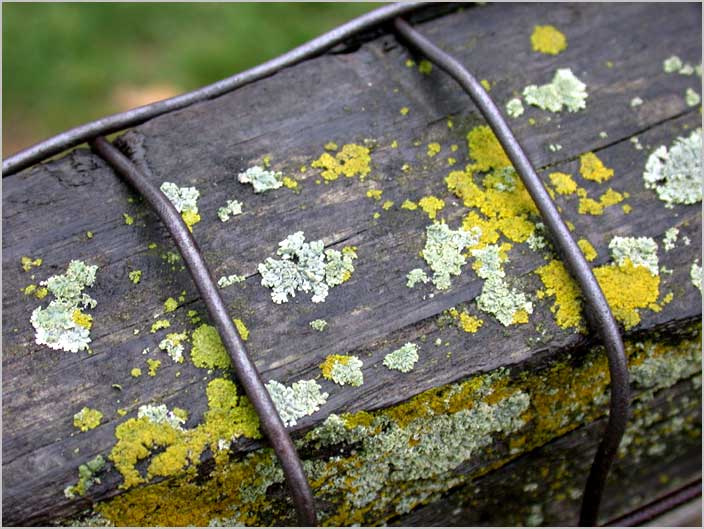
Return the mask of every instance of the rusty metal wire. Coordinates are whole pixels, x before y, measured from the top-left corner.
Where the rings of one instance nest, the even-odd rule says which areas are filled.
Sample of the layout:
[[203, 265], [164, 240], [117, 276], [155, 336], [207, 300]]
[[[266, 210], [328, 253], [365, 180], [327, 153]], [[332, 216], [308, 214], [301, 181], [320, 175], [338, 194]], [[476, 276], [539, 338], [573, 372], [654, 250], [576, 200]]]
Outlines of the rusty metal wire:
[[387, 5], [356, 18], [278, 57], [245, 71], [190, 92], [164, 100], [105, 117], [73, 128], [23, 150], [3, 160], [2, 172], [5, 177], [98, 136], [112, 133], [137, 125], [157, 116], [187, 107], [193, 104], [217, 97], [243, 86], [272, 75], [283, 69], [320, 54], [352, 36], [400, 15], [409, 13], [424, 4], [410, 2]]
[[543, 184], [500, 111], [475, 77], [457, 60], [443, 51], [402, 19], [397, 17], [394, 22], [395, 29], [405, 40], [420, 51], [432, 62], [456, 80], [475, 103], [491, 127], [509, 157], [541, 214], [542, 218], [568, 267], [580, 287], [586, 302], [588, 318], [592, 327], [596, 329], [606, 348], [611, 379], [610, 411], [608, 424], [596, 454], [585, 486], [579, 524], [590, 526], [596, 524], [601, 499], [609, 471], [624, 433], [628, 418], [630, 397], [629, 378], [625, 354], [620, 332], [602, 291], [580, 249], [575, 242]]
[[199, 292], [231, 358], [233, 367], [259, 417], [262, 429], [279, 458], [302, 526], [317, 526], [314, 500], [310, 486], [306, 478], [300, 458], [268, 392], [235, 327], [196, 242], [179, 214], [163, 193], [153, 185], [143, 173], [125, 156], [101, 135], [90, 142], [91, 149], [102, 158], [143, 197], [156, 212], [170, 233], [189, 270]]

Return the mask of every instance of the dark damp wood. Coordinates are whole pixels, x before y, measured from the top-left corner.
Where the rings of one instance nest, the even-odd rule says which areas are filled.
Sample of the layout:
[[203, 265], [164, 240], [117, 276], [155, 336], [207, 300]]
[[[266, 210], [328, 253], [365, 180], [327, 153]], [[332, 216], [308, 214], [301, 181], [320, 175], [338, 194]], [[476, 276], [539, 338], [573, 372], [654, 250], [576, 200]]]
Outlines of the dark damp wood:
[[[465, 135], [483, 120], [462, 91], [437, 68], [427, 76], [403, 65], [412, 55], [389, 34], [347, 52], [319, 57], [222, 97], [153, 120], [124, 134], [117, 143], [157, 185], [166, 180], [199, 188], [202, 220], [193, 230], [214, 275], [245, 274], [247, 281], [221, 291], [227, 304], [251, 331], [248, 347], [265, 380], [293, 381], [320, 376], [318, 366], [328, 354], [351, 352], [365, 362], [365, 383], [360, 389], [321, 383], [332, 396], [318, 414], [301, 420], [294, 430], [307, 429], [331, 413], [388, 407], [421, 391], [499, 367], [549, 359], [554, 353], [582, 345], [588, 338], [555, 327], [548, 301], [537, 302], [530, 324], [504, 328], [489, 316], [473, 336], [436, 322], [443, 310], [475, 299], [482, 286], [468, 265], [446, 293], [426, 287], [406, 288], [405, 273], [424, 264], [418, 254], [424, 242], [425, 215], [398, 209], [403, 200], [433, 194], [447, 200], [441, 216], [454, 228], [466, 210], [446, 191], [447, 157], [455, 157], [459, 169], [467, 163]], [[76, 482], [78, 465], [112, 448], [119, 407], [133, 417], [141, 404], [160, 402], [190, 410], [189, 427], [199, 422], [206, 407], [204, 386], [212, 376], [188, 363], [175, 364], [156, 347], [165, 332], [148, 332], [165, 299], [186, 292], [183, 306], [167, 316], [173, 332], [193, 329], [186, 312], [194, 309], [207, 320], [187, 271], [164, 258], [176, 250], [155, 217], [99, 158], [80, 148], [72, 153], [5, 179], [3, 198], [3, 517], [6, 524], [42, 523], [74, 513], [90, 504], [88, 499], [66, 500], [62, 489]], [[557, 197], [565, 218], [575, 224], [574, 236], [588, 238], [600, 254], [594, 266], [608, 262], [608, 241], [615, 235], [651, 236], [660, 242], [666, 229], [676, 225], [693, 243], [659, 255], [673, 275], [662, 275], [661, 293], [672, 291], [675, 299], [659, 313], [643, 311], [642, 330], [701, 316], [701, 296], [689, 281], [689, 266], [701, 253], [700, 205], [668, 209], [641, 182], [647, 154], [700, 125], [700, 113], [683, 102], [686, 88], [699, 86], [699, 78], [662, 73], [662, 61], [673, 53], [692, 64], [701, 63], [701, 11], [693, 4], [607, 5], [498, 5], [468, 7], [418, 26], [429, 37], [462, 60], [478, 78], [492, 82], [491, 94], [501, 107], [526, 85], [548, 83], [557, 68], [568, 67], [587, 84], [589, 95], [585, 112], [552, 114], [533, 108], [510, 123], [541, 175], [558, 170], [577, 175], [580, 154], [592, 150], [617, 174], [607, 185], [580, 182], [594, 196], [609, 187], [630, 193], [630, 216], [617, 206], [596, 217], [577, 215], [575, 198]], [[92, 354], [58, 352], [35, 344], [29, 315], [40, 302], [19, 290], [63, 271], [73, 258], [100, 265], [92, 296], [99, 300], [94, 315]], [[303, 293], [284, 305], [272, 304], [269, 290], [261, 287], [256, 265], [274, 253], [280, 240], [300, 229], [308, 240], [322, 239], [328, 247], [357, 246], [359, 258], [351, 280], [331, 291], [326, 303], [314, 304]], [[372, 139], [372, 172], [363, 183], [356, 178], [317, 185], [318, 173], [309, 167], [327, 142], [363, 144]], [[270, 154], [272, 167], [298, 180], [303, 190], [298, 194], [284, 188], [258, 196], [235, 180], [237, 173], [258, 162]], [[531, 52], [529, 38], [534, 25], [552, 23], [567, 35], [570, 48], [556, 57]], [[533, 271], [544, 259], [521, 245], [513, 245], [507, 270], [530, 293], [540, 286]], [[392, 372], [380, 365], [385, 354], [409, 340], [421, 343], [421, 360], [409, 375]], [[72, 416], [84, 406], [99, 409], [106, 415], [98, 428], [81, 434], [72, 426]], [[110, 470], [88, 498], [102, 499], [117, 493], [120, 475]], [[244, 203], [244, 214], [223, 225], [215, 210], [235, 197]], [[365, 194], [376, 187], [396, 205], [387, 212]], [[21, 256], [42, 257], [43, 265], [26, 273], [20, 269]], [[163, 365], [154, 378], [146, 375], [146, 357], [160, 359]], [[329, 322], [324, 333], [313, 331], [307, 323], [321, 317]], [[432, 159], [425, 155], [428, 142], [439, 142], [444, 149]], [[139, 285], [128, 280], [129, 271], [143, 271]], [[638, 95], [645, 103], [635, 109], [628, 103]], [[145, 372], [138, 380], [129, 375], [134, 366]], [[637, 151], [630, 140], [636, 135], [645, 149]], [[124, 224], [123, 212], [136, 218], [132, 226]]]

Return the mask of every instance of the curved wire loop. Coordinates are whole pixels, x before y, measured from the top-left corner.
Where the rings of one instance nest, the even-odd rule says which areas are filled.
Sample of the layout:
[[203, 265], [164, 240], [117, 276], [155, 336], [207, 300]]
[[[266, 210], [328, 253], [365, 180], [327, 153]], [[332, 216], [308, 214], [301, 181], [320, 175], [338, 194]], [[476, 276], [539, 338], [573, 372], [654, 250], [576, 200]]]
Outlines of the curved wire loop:
[[137, 125], [157, 116], [187, 107], [193, 104], [217, 97], [245, 85], [272, 75], [283, 69], [320, 54], [356, 34], [400, 15], [409, 13], [424, 4], [410, 2], [387, 5], [356, 18], [280, 56], [252, 68], [198, 89], [167, 99], [104, 117], [99, 119], [70, 129], [25, 149], [3, 160], [2, 172], [4, 177], [8, 176], [43, 160], [98, 136], [112, 133]]
[[395, 18], [394, 26], [399, 35], [422, 53], [432, 62], [456, 80], [477, 106], [489, 124], [510, 159], [541, 214], [543, 220], [568, 268], [580, 287], [587, 306], [587, 317], [596, 329], [606, 348], [611, 382], [611, 393], [608, 425], [596, 452], [584, 490], [579, 525], [596, 525], [600, 503], [608, 473], [615, 457], [628, 420], [630, 396], [629, 379], [625, 354], [620, 332], [602, 291], [581, 251], [575, 242], [536, 172], [497, 106], [474, 76], [456, 59], [442, 50], [400, 18]]
[[279, 459], [302, 526], [317, 526], [314, 499], [299, 456], [270, 396], [233, 323], [197, 244], [181, 217], [171, 203], [128, 158], [103, 137], [99, 136], [90, 142], [91, 149], [102, 158], [123, 178], [144, 197], [147, 202], [156, 212], [170, 233], [189, 270], [196, 286], [231, 358], [233, 367], [259, 417], [262, 429]]

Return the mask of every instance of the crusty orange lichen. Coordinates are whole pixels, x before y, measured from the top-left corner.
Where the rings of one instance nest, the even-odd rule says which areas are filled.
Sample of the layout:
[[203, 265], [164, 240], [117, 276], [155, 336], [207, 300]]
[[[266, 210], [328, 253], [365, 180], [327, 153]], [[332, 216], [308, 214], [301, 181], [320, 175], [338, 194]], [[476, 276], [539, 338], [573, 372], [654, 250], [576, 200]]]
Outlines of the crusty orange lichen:
[[449, 315], [456, 320], [459, 328], [468, 333], [476, 333], [483, 324], [483, 320], [470, 314], [466, 311], [460, 312], [454, 308], [449, 310]]
[[591, 262], [598, 257], [598, 255], [595, 249], [589, 240], [582, 238], [577, 243], [584, 255], [587, 261]]
[[534, 271], [540, 278], [546, 290], [538, 292], [538, 297], [555, 296], [555, 301], [550, 310], [555, 316], [556, 324], [562, 328], [572, 328], [582, 331], [586, 330], [582, 321], [581, 292], [561, 261], [553, 260]]
[[531, 36], [531, 42], [533, 51], [551, 55], [556, 55], [567, 49], [567, 40], [564, 34], [552, 25], [536, 25]]
[[600, 183], [609, 180], [614, 174], [614, 170], [606, 167], [600, 159], [591, 151], [580, 156], [580, 173], [583, 178]]
[[628, 257], [620, 265], [612, 264], [596, 268], [594, 273], [617, 320], [621, 321], [626, 329], [630, 329], [639, 323], [641, 319], [638, 309], [648, 308], [655, 304], [659, 295], [660, 277], [651, 273], [646, 266], [635, 266]]
[[93, 320], [92, 316], [84, 313], [79, 309], [74, 309], [71, 316], [73, 321], [80, 326], [87, 329], [91, 329]]
[[445, 204], [444, 200], [432, 195], [423, 197], [419, 200], [418, 205], [428, 216], [431, 219], [435, 219], [438, 212], [444, 208]]
[[550, 181], [556, 192], [562, 195], [570, 195], [577, 192], [578, 187], [572, 176], [566, 173], [558, 172], [554, 172], [549, 174]]
[[371, 189], [366, 192], [366, 196], [373, 199], [374, 200], [379, 201], [381, 198], [383, 191], [384, 190], [378, 189]]
[[610, 187], [606, 192], [602, 194], [598, 201], [587, 197], [582, 197], [579, 201], [578, 212], [581, 214], [598, 215], [602, 215], [606, 207], [618, 204], [624, 200], [625, 195], [613, 190]]
[[337, 180], [340, 176], [351, 177], [358, 176], [362, 179], [369, 174], [371, 158], [369, 149], [360, 145], [354, 144], [345, 144], [342, 149], [333, 156], [325, 151], [318, 159], [311, 163], [311, 167], [323, 169], [320, 174], [326, 182]]

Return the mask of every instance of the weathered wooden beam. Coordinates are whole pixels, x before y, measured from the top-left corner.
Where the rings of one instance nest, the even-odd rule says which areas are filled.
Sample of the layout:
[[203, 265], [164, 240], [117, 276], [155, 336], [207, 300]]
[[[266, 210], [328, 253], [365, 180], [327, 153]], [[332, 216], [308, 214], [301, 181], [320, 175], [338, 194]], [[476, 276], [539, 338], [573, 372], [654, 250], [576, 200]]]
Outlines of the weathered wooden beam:
[[[594, 446], [600, 423], [585, 426], [604, 414], [605, 395], [585, 394], [572, 415], [558, 407], [548, 407], [551, 426], [539, 421], [539, 382], [546, 365], [563, 365], [562, 377], [577, 375], [592, 337], [555, 325], [551, 296], [539, 301], [535, 293], [544, 288], [534, 271], [555, 256], [514, 241], [505, 270], [510, 279], [531, 297], [535, 308], [527, 324], [504, 326], [474, 305], [484, 283], [467, 263], [446, 292], [428, 285], [406, 288], [406, 272], [426, 265], [420, 256], [429, 219], [425, 212], [400, 209], [402, 202], [432, 195], [446, 201], [438, 216], [455, 229], [470, 210], [446, 188], [445, 176], [471, 162], [466, 145], [467, 132], [483, 124], [474, 106], [453, 82], [436, 69], [426, 75], [405, 65], [410, 53], [387, 34], [350, 53], [321, 56], [223, 97], [153, 120], [124, 134], [117, 143], [157, 185], [167, 181], [199, 188], [201, 221], [193, 231], [215, 276], [245, 274], [246, 281], [221, 291], [234, 317], [242, 319], [251, 332], [247, 344], [265, 380], [294, 381], [321, 377], [319, 366], [329, 354], [355, 354], [364, 361], [364, 385], [343, 387], [318, 379], [329, 398], [319, 411], [291, 428], [300, 436], [334, 413], [404, 409], [403, 402], [425, 391], [456, 386], [491, 408], [518, 392], [529, 399], [523, 429], [504, 424], [479, 442], [465, 464], [485, 474], [528, 452], [510, 465], [541, 465], [542, 446], [570, 432], [593, 432], [591, 440], [569, 446]], [[84, 497], [66, 498], [64, 489], [78, 482], [78, 467], [100, 454], [106, 459], [116, 445], [115, 428], [136, 416], [140, 404], [159, 403], [188, 410], [188, 430], [203, 423], [208, 404], [205, 389], [211, 379], [230, 376], [227, 370], [206, 371], [190, 363], [177, 364], [156, 346], [168, 331], [194, 331], [191, 312], [206, 313], [164, 230], [149, 211], [98, 157], [82, 149], [3, 180], [3, 450], [4, 520], [6, 524], [44, 523], [70, 516], [98, 501], [103, 513], [121, 511], [132, 522], [185, 525], [236, 516], [251, 523], [282, 522], [291, 514], [269, 453], [258, 449], [263, 443], [242, 438], [232, 447], [232, 464], [205, 451], [195, 477], [190, 474], [123, 493], [123, 477], [110, 462]], [[568, 172], [595, 199], [609, 187], [628, 194], [629, 215], [617, 204], [597, 216], [578, 214], [578, 197], [555, 195], [577, 238], [587, 238], [598, 252], [594, 268], [610, 263], [608, 245], [614, 236], [649, 236], [658, 242], [660, 264], [673, 272], [660, 274], [659, 303], [671, 291], [673, 299], [658, 312], [644, 309], [636, 330], [658, 350], [668, 338], [654, 334], [664, 326], [672, 328], [676, 343], [701, 315], [701, 298], [690, 279], [690, 266], [701, 254], [700, 205], [667, 207], [643, 183], [644, 164], [653, 150], [691, 132], [701, 122], [698, 107], [688, 107], [683, 96], [700, 78], [663, 72], [662, 61], [674, 53], [693, 65], [701, 62], [701, 19], [695, 5], [499, 5], [468, 8], [421, 25], [423, 32], [491, 83], [491, 95], [502, 105], [527, 85], [548, 83], [557, 68], [569, 67], [588, 87], [587, 109], [574, 113], [551, 113], [530, 107], [510, 123], [548, 185], [550, 172]], [[473, 490], [474, 473], [442, 471], [436, 484], [399, 478], [346, 490], [343, 475], [333, 476], [335, 450], [342, 448], [341, 470], [354, 468], [350, 441], [331, 448], [300, 440], [327, 523], [378, 523], [428, 502], [451, 489]], [[100, 266], [95, 285], [88, 291], [96, 300], [90, 354], [55, 351], [36, 344], [29, 318], [33, 308], [48, 303], [19, 290], [64, 271], [73, 258]], [[331, 290], [325, 303], [313, 304], [305, 293], [278, 306], [260, 282], [257, 265], [275, 254], [278, 243], [297, 230], [331, 248], [357, 246], [356, 268], [349, 281]], [[329, 142], [367, 146], [371, 152], [370, 174], [326, 183], [312, 165]], [[238, 173], [266, 159], [300, 186], [256, 194], [235, 179]], [[551, 23], [568, 35], [569, 48], [558, 56], [540, 55], [529, 48], [533, 26]], [[412, 373], [403, 374], [383, 367], [384, 356], [408, 341], [420, 345], [420, 359]], [[154, 511], [166, 488], [181, 500], [197, 492], [205, 482], [213, 495], [169, 521], [167, 504]], [[602, 184], [579, 178], [580, 154], [592, 151], [615, 173], [614, 179]], [[696, 380], [701, 361], [682, 353], [683, 363], [662, 368], [677, 373], [661, 394], [676, 395], [679, 380]], [[73, 425], [73, 415], [86, 406], [104, 413], [100, 427], [81, 433]], [[445, 311], [464, 308], [485, 321], [477, 333], [463, 332]], [[223, 225], [215, 213], [229, 198], [244, 202], [244, 213]], [[372, 509], [366, 499], [398, 485], [401, 492]], [[666, 230], [677, 226], [680, 241], [668, 252], [661, 243]], [[20, 257], [43, 258], [43, 265], [23, 272]], [[170, 329], [151, 334], [155, 317], [170, 319]], [[319, 317], [329, 322], [323, 333], [312, 330], [308, 324]], [[163, 313], [166, 298], [182, 299], [174, 312]], [[162, 361], [154, 376], [148, 376], [146, 358]], [[389, 422], [373, 438], [389, 443]], [[586, 470], [593, 455], [586, 449], [577, 466]], [[602, 369], [591, 389], [605, 391]], [[373, 189], [384, 190], [380, 202], [366, 196]], [[440, 144], [440, 153], [429, 157], [428, 144]], [[128, 278], [135, 269], [143, 272], [137, 285]], [[251, 484], [242, 498], [237, 478]], [[574, 510], [564, 520], [547, 516], [546, 521], [570, 523]], [[417, 509], [419, 522], [430, 511], [430, 506]], [[449, 421], [457, 409], [437, 411]], [[129, 373], [138, 366], [145, 373], [136, 379]], [[622, 512], [621, 504], [608, 507], [608, 514]], [[644, 99], [641, 106], [630, 106], [635, 96]]]

